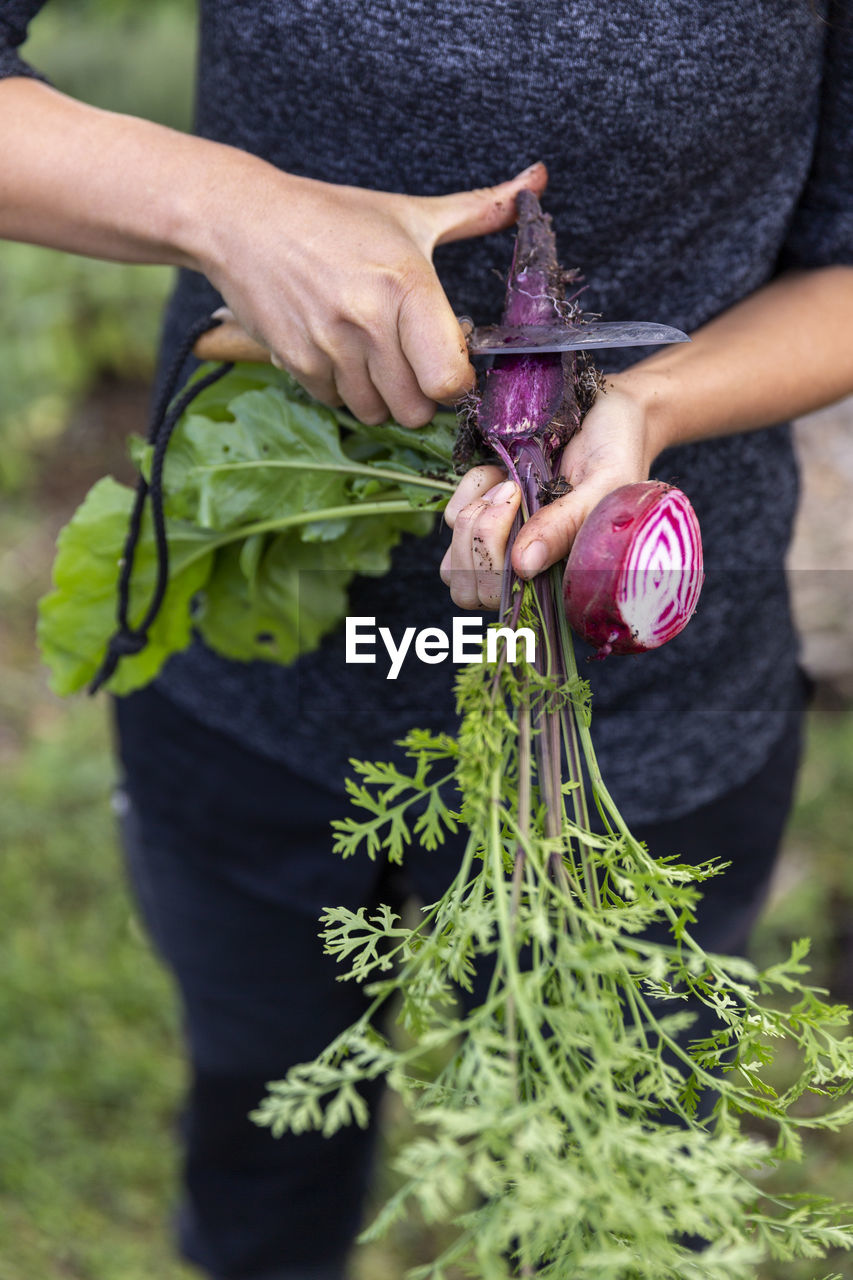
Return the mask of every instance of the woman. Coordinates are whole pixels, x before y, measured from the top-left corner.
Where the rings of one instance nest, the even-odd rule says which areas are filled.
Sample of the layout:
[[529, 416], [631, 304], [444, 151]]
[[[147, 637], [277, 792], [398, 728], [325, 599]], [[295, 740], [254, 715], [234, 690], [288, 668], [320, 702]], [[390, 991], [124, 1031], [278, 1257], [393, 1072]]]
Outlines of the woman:
[[[659, 852], [720, 855], [735, 863], [702, 915], [704, 944], [733, 951], [742, 945], [761, 900], [792, 790], [803, 696], [781, 568], [797, 491], [788, 427], [775, 425], [853, 391], [853, 34], [849, 15], [806, 0], [506, 0], [477, 5], [206, 0], [202, 12], [197, 137], [92, 109], [59, 95], [16, 58], [28, 18], [41, 6], [16, 0], [4, 5], [0, 235], [114, 259], [171, 264], [183, 268], [166, 320], [165, 354], [191, 322], [223, 301], [318, 399], [344, 403], [366, 423], [391, 415], [414, 429], [472, 384], [457, 314], [496, 318], [502, 288], [490, 272], [506, 265], [506, 243], [478, 238], [507, 226], [521, 185], [542, 192], [547, 170], [541, 164], [496, 187], [483, 186], [540, 155], [548, 169], [548, 207], [568, 266], [580, 265], [589, 281], [586, 306], [610, 318], [656, 319], [688, 329], [694, 342], [638, 361], [636, 351], [610, 360], [607, 386], [566, 455], [564, 469], [575, 488], [526, 526], [513, 558], [520, 573], [531, 574], [562, 556], [594, 503], [616, 485], [646, 477], [677, 478], [698, 508], [709, 572], [701, 609], [685, 634], [659, 652], [593, 670], [598, 751], [611, 790], [638, 834]], [[326, 822], [338, 813], [346, 759], [386, 754], [390, 740], [412, 725], [452, 726], [450, 680], [442, 668], [419, 668], [416, 678], [371, 686], [369, 667], [347, 668], [340, 635], [289, 670], [227, 662], [197, 645], [171, 662], [155, 688], [120, 702], [119, 726], [130, 807], [126, 831], [133, 878], [155, 940], [174, 968], [183, 993], [194, 1079], [187, 1110], [182, 1250], [209, 1274], [231, 1280], [339, 1280], [358, 1223], [371, 1135], [348, 1131], [327, 1142], [314, 1137], [271, 1139], [245, 1121], [265, 1083], [315, 1052], [358, 1011], [358, 996], [317, 956], [316, 917], [322, 905], [401, 893], [382, 868], [338, 864], [327, 855]], [[489, 467], [464, 480], [448, 511], [454, 537], [443, 566], [454, 604], [469, 609], [479, 598], [474, 535], [500, 556], [514, 506], [489, 499], [501, 477]], [[356, 587], [351, 612], [383, 623], [446, 626], [449, 605], [435, 594], [438, 540], [404, 545], [391, 580]], [[409, 884], [428, 897], [449, 873], [449, 862], [409, 858]]]

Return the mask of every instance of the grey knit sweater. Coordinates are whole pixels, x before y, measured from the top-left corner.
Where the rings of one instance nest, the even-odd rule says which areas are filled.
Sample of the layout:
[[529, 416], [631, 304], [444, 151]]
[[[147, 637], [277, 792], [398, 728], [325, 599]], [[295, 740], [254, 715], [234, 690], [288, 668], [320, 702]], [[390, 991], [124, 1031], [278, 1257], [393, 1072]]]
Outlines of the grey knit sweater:
[[[657, 319], [691, 331], [760, 286], [783, 267], [853, 263], [853, 16], [847, 3], [827, 15], [823, 0], [538, 0], [488, 0], [462, 6], [455, 0], [202, 0], [197, 132], [264, 156], [287, 170], [325, 180], [412, 193], [436, 193], [493, 183], [541, 157], [552, 174], [545, 205], [554, 216], [563, 263], [582, 268], [589, 282], [586, 306], [611, 318]], [[656, 653], [588, 665], [594, 689], [594, 729], [605, 779], [632, 822], [675, 816], [713, 798], [759, 769], [781, 730], [795, 683], [796, 653], [782, 569], [796, 500], [796, 472], [788, 427], [676, 448], [660, 458], [656, 473], [687, 490], [702, 523], [708, 575], [699, 611], [684, 634]], [[164, 693], [196, 717], [304, 775], [340, 787], [348, 756], [386, 756], [389, 742], [413, 725], [452, 726], [452, 669], [411, 664], [393, 684], [380, 667], [346, 666], [340, 634], [292, 668], [234, 664], [196, 646], [173, 660], [159, 682]], [[393, 579], [360, 583], [350, 608], [398, 631], [404, 624], [449, 626], [451, 607], [435, 573], [447, 534], [401, 547]], [[507, 234], [441, 249], [437, 262], [453, 307], [483, 322], [497, 318], [510, 241]], [[218, 300], [206, 280], [185, 272], [168, 311], [164, 348]], [[0, 8], [0, 74], [33, 74], [15, 55], [38, 3], [8, 0]]]

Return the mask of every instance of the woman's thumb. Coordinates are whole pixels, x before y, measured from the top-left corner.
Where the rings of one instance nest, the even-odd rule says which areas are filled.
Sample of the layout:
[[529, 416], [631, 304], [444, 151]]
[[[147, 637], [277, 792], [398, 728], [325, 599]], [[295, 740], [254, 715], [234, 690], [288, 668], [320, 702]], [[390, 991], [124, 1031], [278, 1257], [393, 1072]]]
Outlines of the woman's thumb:
[[515, 198], [520, 190], [527, 188], [539, 195], [544, 191], [548, 178], [547, 169], [543, 163], [537, 162], [508, 181], [495, 186], [455, 193], [444, 196], [424, 198], [432, 231], [433, 245], [487, 234], [511, 226], [516, 220]]

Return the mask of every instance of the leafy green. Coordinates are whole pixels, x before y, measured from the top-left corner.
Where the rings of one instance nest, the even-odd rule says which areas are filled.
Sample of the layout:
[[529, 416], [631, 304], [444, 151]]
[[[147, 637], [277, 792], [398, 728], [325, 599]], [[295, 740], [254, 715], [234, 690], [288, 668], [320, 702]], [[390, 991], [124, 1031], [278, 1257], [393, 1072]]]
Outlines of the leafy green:
[[[461, 825], [468, 843], [452, 885], [412, 923], [382, 904], [369, 910], [330, 906], [322, 917], [325, 950], [341, 964], [340, 979], [361, 983], [369, 1000], [362, 1016], [309, 1063], [300, 1063], [271, 1088], [253, 1118], [276, 1134], [368, 1123], [358, 1086], [384, 1075], [412, 1118], [413, 1134], [395, 1159], [400, 1184], [361, 1239], [373, 1240], [412, 1211], [457, 1230], [435, 1258], [409, 1273], [413, 1280], [449, 1280], [452, 1266], [487, 1280], [755, 1280], [761, 1263], [853, 1249], [853, 1210], [820, 1196], [769, 1195], [766, 1173], [783, 1160], [801, 1158], [801, 1137], [809, 1129], [839, 1130], [853, 1121], [853, 1038], [848, 1033], [850, 1011], [807, 982], [805, 940], [763, 971], [741, 958], [708, 954], [692, 934], [702, 882], [721, 871], [718, 861], [698, 866], [655, 857], [626, 827], [601, 780], [590, 737], [588, 694], [579, 678], [564, 630], [567, 693], [532, 663], [471, 664], [457, 678], [461, 728], [456, 739], [413, 730], [403, 742], [410, 765], [356, 763], [349, 793], [358, 814], [334, 823], [338, 853], [400, 861], [415, 840], [430, 849]], [[555, 789], [538, 736], [547, 734], [556, 706], [565, 718], [569, 781]], [[788, 1082], [767, 1073], [782, 1046], [793, 1056]], [[699, 1037], [692, 1028], [700, 1008], [714, 1013], [713, 1030]], [[389, 1005], [395, 1008], [403, 1036], [379, 1030]], [[603, 835], [589, 827], [587, 796], [603, 816]], [[479, 972], [478, 996], [460, 1010], [457, 990], [470, 991]], [[532, 616], [536, 584], [528, 584], [522, 618]], [[552, 572], [549, 585], [557, 596], [561, 579]]]
[[[166, 454], [163, 491], [170, 555], [169, 590], [141, 655], [124, 657], [107, 687], [122, 694], [151, 681], [170, 655], [188, 646], [195, 630], [216, 650], [239, 661], [260, 658], [286, 663], [315, 648], [346, 614], [348, 588], [355, 574], [388, 572], [392, 550], [405, 532], [425, 536], [450, 493], [454, 415], [445, 412], [420, 431], [409, 431], [392, 423], [368, 429], [347, 414], [320, 406], [283, 372], [256, 366], [237, 366], [226, 378], [201, 392], [176, 429]], [[52, 592], [40, 603], [39, 642], [56, 691], [65, 695], [84, 687], [98, 670], [115, 623], [117, 582], [134, 491], [105, 478], [94, 487], [59, 537]], [[143, 615], [155, 583], [156, 561], [150, 514], [147, 510], [132, 572], [131, 623]], [[130, 449], [143, 474], [149, 475], [152, 447], [136, 439]]]
[[[54, 691], [68, 694], [86, 685], [95, 674], [115, 624], [117, 578], [134, 493], [108, 477], [98, 481], [59, 537], [53, 573], [54, 590], [40, 602], [38, 629], [41, 652], [50, 665]], [[114, 692], [125, 693], [153, 679], [168, 656], [188, 645], [191, 637], [191, 602], [208, 580], [213, 566], [212, 535], [190, 525], [170, 522], [170, 580], [164, 604], [149, 633], [149, 644], [141, 654], [124, 659], [109, 686]], [[153, 592], [156, 570], [150, 515], [146, 517], [134, 564], [131, 616], [142, 613]]]

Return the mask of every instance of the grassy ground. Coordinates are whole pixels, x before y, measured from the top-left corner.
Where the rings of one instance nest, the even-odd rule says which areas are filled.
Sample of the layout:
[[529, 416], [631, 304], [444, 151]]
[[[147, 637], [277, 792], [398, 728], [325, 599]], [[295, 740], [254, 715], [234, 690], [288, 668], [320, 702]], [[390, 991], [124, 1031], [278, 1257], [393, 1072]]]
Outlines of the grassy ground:
[[[174, 994], [136, 920], [125, 882], [110, 801], [114, 778], [107, 700], [61, 702], [50, 694], [35, 651], [33, 628], [37, 600], [48, 586], [54, 534], [93, 479], [105, 469], [126, 477], [122, 436], [143, 426], [146, 396], [140, 387], [107, 384], [74, 417], [62, 441], [34, 463], [35, 482], [6, 496], [0, 509], [0, 930], [0, 1280], [187, 1280], [195, 1273], [176, 1262], [169, 1242], [169, 1216], [175, 1200], [179, 1160], [175, 1126], [185, 1077]], [[408, 1223], [390, 1243], [364, 1250], [357, 1263], [359, 1280], [399, 1280], [407, 1266], [429, 1259], [430, 1237], [418, 1224]]]
[[109, 803], [110, 769], [102, 707], [80, 705], [58, 714], [44, 707], [19, 758], [6, 763], [0, 801], [3, 852], [0, 875], [4, 943], [0, 972], [0, 1107], [3, 1135], [0, 1163], [0, 1230], [3, 1280], [69, 1277], [111, 1280], [178, 1275], [159, 1224], [175, 1183], [173, 1115], [182, 1076], [172, 996], [130, 914], [116, 857]]

